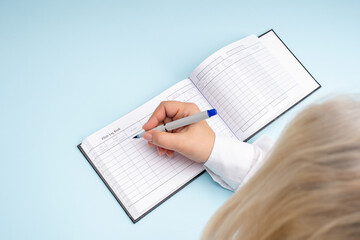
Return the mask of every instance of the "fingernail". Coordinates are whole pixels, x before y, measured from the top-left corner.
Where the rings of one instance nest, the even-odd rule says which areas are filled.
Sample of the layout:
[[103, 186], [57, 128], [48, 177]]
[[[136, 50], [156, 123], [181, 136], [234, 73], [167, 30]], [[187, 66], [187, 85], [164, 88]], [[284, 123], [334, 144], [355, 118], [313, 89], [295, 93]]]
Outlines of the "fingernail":
[[146, 140], [151, 142], [152, 140], [152, 134], [150, 133], [148, 133], [144, 135], [144, 137]]

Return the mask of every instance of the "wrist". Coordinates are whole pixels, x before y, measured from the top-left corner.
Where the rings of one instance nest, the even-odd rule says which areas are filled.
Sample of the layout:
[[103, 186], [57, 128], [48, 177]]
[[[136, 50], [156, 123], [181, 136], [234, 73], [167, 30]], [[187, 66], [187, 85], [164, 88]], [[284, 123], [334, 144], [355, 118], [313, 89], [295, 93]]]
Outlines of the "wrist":
[[201, 162], [206, 163], [211, 155], [212, 152], [214, 147], [216, 136], [215, 132], [211, 129], [210, 135], [208, 139], [208, 147], [206, 148], [207, 150], [204, 156], [204, 160]]

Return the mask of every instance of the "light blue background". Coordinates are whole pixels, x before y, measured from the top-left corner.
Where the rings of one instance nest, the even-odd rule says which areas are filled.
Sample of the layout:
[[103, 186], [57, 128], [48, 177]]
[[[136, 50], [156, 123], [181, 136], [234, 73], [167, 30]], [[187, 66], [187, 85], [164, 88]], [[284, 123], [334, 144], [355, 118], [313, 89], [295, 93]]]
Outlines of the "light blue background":
[[334, 92], [360, 92], [359, 68], [360, 62], [360, 1], [180, 1], [171, 3], [163, 1], [46, 1], [0, 1], [0, 162], [0, 239], [197, 239], [209, 218], [233, 194], [212, 181], [208, 174], [204, 174], [137, 223], [133, 224], [76, 147], [84, 138], [144, 103], [162, 91], [188, 76], [201, 61], [218, 49], [249, 34], [260, 34], [273, 28], [313, 75], [324, 87], [262, 131], [276, 139], [287, 122], [301, 109], [315, 100]]

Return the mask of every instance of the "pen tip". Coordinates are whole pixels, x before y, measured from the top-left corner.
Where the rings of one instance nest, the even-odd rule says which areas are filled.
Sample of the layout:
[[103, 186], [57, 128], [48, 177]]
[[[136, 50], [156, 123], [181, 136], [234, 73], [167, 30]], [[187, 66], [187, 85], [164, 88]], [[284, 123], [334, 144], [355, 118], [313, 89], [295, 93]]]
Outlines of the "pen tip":
[[135, 139], [139, 137], [135, 136], [132, 138]]

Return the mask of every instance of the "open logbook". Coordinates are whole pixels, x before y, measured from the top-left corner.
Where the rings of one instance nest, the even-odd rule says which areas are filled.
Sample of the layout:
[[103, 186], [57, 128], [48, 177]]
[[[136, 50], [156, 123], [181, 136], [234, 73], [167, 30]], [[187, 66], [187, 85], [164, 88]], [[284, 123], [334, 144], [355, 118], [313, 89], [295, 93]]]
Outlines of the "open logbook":
[[196, 68], [188, 78], [179, 82], [128, 114], [86, 138], [78, 147], [134, 223], [159, 205], [204, 171], [203, 165], [195, 163], [177, 153], [173, 158], [158, 155], [156, 149], [148, 147], [146, 141], [131, 138], [141, 132], [144, 124], [161, 101], [172, 100], [196, 103], [202, 111], [213, 108], [217, 108], [218, 116], [207, 120], [209, 124], [217, 134], [224, 135], [245, 141], [293, 106], [320, 87], [316, 81], [272, 30], [259, 37], [252, 35], [231, 44], [221, 49], [209, 57]]

